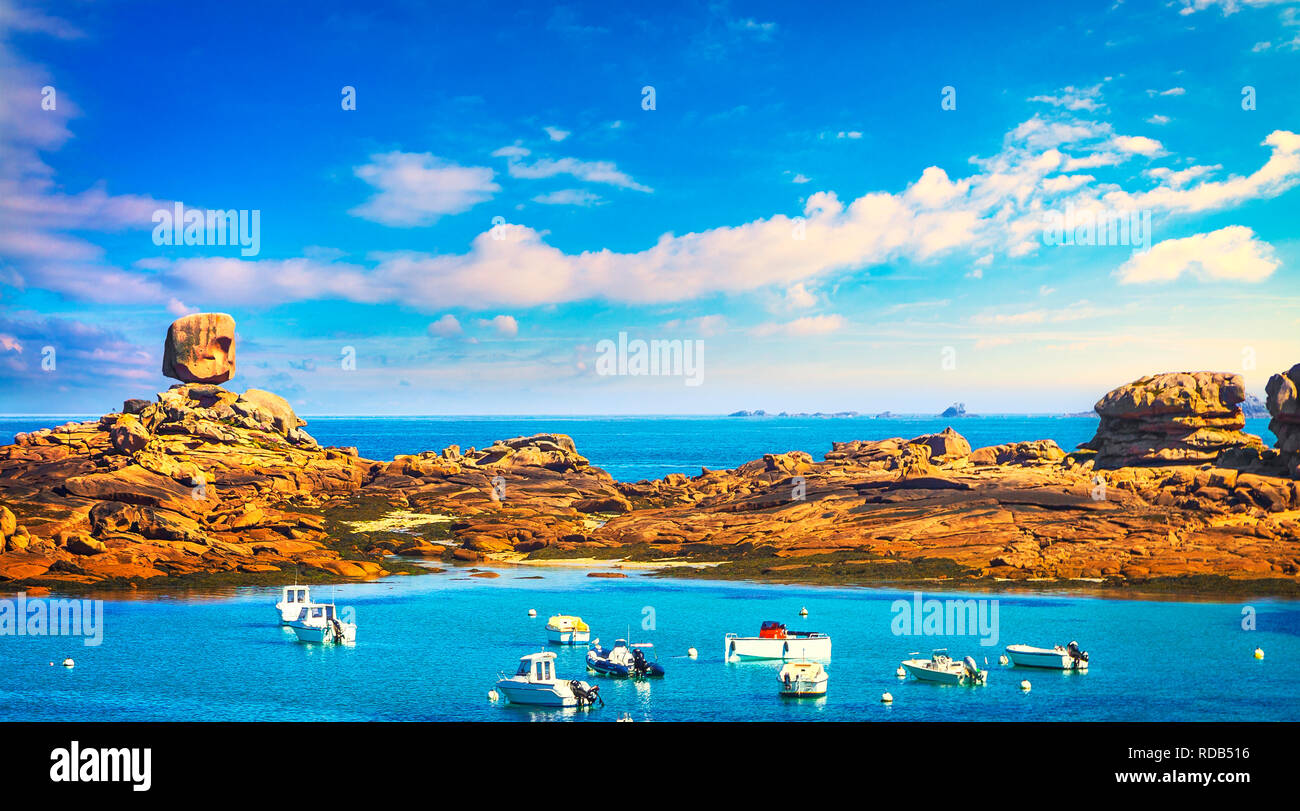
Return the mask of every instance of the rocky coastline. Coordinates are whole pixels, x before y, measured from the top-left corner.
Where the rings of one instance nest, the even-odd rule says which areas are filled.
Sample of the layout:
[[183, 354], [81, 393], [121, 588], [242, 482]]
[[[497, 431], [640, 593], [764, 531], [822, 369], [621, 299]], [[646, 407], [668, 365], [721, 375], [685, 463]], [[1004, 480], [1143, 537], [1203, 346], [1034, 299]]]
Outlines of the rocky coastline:
[[[1097, 403], [1097, 436], [1070, 452], [1045, 439], [975, 449], [956, 431], [889, 440], [837, 442], [820, 463], [805, 451], [774, 452], [735, 468], [627, 484], [590, 463], [565, 434], [545, 434], [502, 440], [484, 449], [451, 447], [382, 461], [362, 459], [354, 448], [320, 447], [284, 399], [256, 388], [237, 393], [221, 386], [234, 375], [233, 319], [207, 313], [181, 319], [168, 332], [166, 371], [179, 382], [152, 401], [134, 399], [102, 418], [18, 436], [0, 451], [0, 590], [187, 587], [194, 584], [358, 580], [447, 566], [577, 558], [661, 564], [666, 574], [797, 582], [1129, 588], [1300, 594], [1300, 365], [1270, 380], [1267, 403], [1279, 445], [1275, 449], [1243, 431], [1244, 388], [1238, 375], [1204, 372], [1148, 376], [1109, 393]], [[717, 564], [700, 570], [681, 563]]]

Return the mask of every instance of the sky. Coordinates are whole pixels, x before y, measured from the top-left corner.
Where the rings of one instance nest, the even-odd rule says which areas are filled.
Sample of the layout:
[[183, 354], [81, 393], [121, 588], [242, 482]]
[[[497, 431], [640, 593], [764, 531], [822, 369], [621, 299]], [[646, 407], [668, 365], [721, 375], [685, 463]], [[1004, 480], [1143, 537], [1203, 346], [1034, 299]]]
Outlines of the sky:
[[[1204, 370], [1236, 372], [1261, 396], [1268, 377], [1299, 362], [1300, 2], [1256, 0], [1042, 3], [685, 2], [569, 3], [340, 3], [0, 2], [0, 414], [101, 413], [169, 386], [160, 371], [166, 326], [189, 312], [227, 312], [237, 321], [237, 373], [226, 387], [271, 389], [311, 414], [718, 414], [740, 409], [934, 413], [957, 401], [974, 413], [1084, 412], [1106, 391], [1149, 373]], [[175, 244], [166, 221], [178, 210], [236, 212], [246, 227], [244, 244], [218, 244], [201, 230]], [[665, 360], [653, 374], [637, 374], [638, 341], [678, 342], [691, 370]]]

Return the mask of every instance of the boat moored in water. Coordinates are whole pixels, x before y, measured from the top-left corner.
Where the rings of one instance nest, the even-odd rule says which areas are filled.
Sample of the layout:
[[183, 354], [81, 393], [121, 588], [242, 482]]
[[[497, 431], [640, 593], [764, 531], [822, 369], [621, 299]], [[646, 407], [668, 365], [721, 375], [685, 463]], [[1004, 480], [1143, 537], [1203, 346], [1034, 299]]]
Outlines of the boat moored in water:
[[350, 644], [355, 642], [357, 629], [356, 623], [340, 620], [335, 604], [308, 603], [302, 606], [298, 617], [288, 624], [301, 642], [321, 644], [329, 643], [340, 644]]
[[1026, 645], [1008, 645], [1005, 651], [1015, 666], [1063, 670], [1084, 671], [1088, 669], [1089, 657], [1088, 652], [1080, 650], [1077, 642], [1073, 641], [1063, 647], [1058, 645], [1051, 648], [1043, 648]]
[[603, 707], [603, 700], [599, 695], [599, 687], [583, 681], [560, 679], [555, 672], [556, 653], [548, 651], [521, 656], [516, 674], [507, 678], [503, 675], [494, 688], [512, 704], [557, 707], [579, 707], [590, 706], [598, 701]]
[[905, 660], [900, 664], [913, 676], [922, 681], [953, 685], [976, 684], [984, 684], [987, 679], [987, 671], [980, 669], [973, 658], [968, 656], [962, 661], [955, 661], [947, 655], [945, 649], [934, 650], [930, 659], [916, 658]]
[[656, 661], [652, 661], [646, 658], [645, 651], [654, 649], [652, 643], [637, 643], [629, 644], [625, 639], [617, 639], [611, 648], [607, 649], [599, 646], [599, 639], [585, 655], [588, 669], [601, 675], [616, 677], [644, 678], [663, 677], [666, 670]]
[[548, 642], [556, 644], [587, 644], [590, 640], [590, 627], [580, 617], [568, 615], [556, 615], [549, 618], [546, 628], [548, 637]]
[[791, 697], [817, 697], [826, 695], [828, 684], [828, 674], [821, 664], [810, 661], [796, 661], [785, 663], [777, 675], [780, 686], [780, 695]]
[[724, 636], [724, 661], [737, 661], [751, 659], [812, 659], [826, 661], [831, 660], [831, 638], [824, 633], [813, 631], [790, 631], [784, 624], [774, 621], [763, 621], [758, 637], [742, 637], [731, 632]]

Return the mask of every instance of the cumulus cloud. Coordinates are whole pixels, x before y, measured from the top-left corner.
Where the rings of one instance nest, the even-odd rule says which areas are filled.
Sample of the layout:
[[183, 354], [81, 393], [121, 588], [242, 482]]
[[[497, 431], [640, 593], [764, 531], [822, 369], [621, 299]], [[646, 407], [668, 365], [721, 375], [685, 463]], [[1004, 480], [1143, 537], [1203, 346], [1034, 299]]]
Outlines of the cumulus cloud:
[[495, 172], [490, 168], [461, 166], [428, 153], [406, 153], [395, 151], [372, 155], [369, 163], [354, 168], [355, 175], [378, 190], [369, 200], [348, 212], [356, 216], [390, 226], [405, 227], [430, 225], [444, 215], [459, 213], [490, 199], [500, 188], [493, 180]]
[[552, 141], [557, 142], [563, 141], [571, 135], [571, 132], [554, 126], [547, 126], [543, 128]]
[[480, 327], [490, 327], [499, 337], [515, 337], [518, 333], [518, 325], [517, 321], [513, 316], [507, 315], [498, 315], [490, 319], [481, 319], [476, 322]]
[[427, 328], [428, 334], [433, 337], [453, 337], [462, 334], [462, 328], [458, 319], [453, 314], [445, 314], [437, 320], [429, 324]]
[[1164, 240], [1145, 252], [1134, 256], [1116, 271], [1122, 283], [1129, 284], [1173, 281], [1186, 274], [1205, 281], [1259, 282], [1269, 277], [1280, 265], [1271, 245], [1256, 238], [1252, 229], [1237, 224], [1211, 232], [1184, 238]]
[[1073, 111], [1083, 110], [1090, 111], [1095, 111], [1101, 108], [1101, 84], [1085, 88], [1077, 88], [1069, 85], [1056, 94], [1047, 94], [1030, 97], [1027, 101], [1045, 103]]

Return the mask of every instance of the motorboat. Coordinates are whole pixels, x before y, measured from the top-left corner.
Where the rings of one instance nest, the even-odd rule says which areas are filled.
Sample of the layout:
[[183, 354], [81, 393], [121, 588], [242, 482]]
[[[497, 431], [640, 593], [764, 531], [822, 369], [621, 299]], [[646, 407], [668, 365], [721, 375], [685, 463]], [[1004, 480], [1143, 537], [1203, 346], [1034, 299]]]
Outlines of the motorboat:
[[1012, 663], [1018, 666], [1062, 670], [1084, 671], [1088, 669], [1089, 657], [1088, 652], [1080, 650], [1077, 642], [1073, 641], [1063, 647], [1058, 645], [1051, 648], [1044, 648], [1025, 645], [1010, 645], [1006, 647], [1006, 652]]
[[603, 707], [603, 700], [599, 695], [599, 687], [583, 681], [561, 679], [554, 673], [556, 653], [550, 650], [521, 656], [516, 673], [511, 677], [502, 676], [494, 688], [512, 704], [556, 707], [588, 707], [599, 701]]
[[350, 644], [355, 642], [357, 629], [356, 623], [345, 621], [339, 618], [336, 606], [332, 603], [309, 603], [302, 606], [298, 617], [288, 624], [301, 642], [321, 644], [327, 643]]
[[281, 625], [287, 625], [297, 619], [303, 606], [311, 602], [309, 587], [305, 585], [284, 586], [281, 600], [275, 605], [280, 617]]
[[549, 618], [546, 628], [549, 642], [555, 644], [563, 644], [568, 645], [590, 643], [590, 628], [580, 617], [568, 615], [556, 615]]
[[780, 695], [791, 697], [814, 697], [823, 696], [827, 693], [828, 673], [820, 663], [809, 661], [793, 661], [784, 664], [777, 675], [780, 686]]
[[734, 661], [760, 659], [809, 659], [827, 661], [831, 660], [831, 638], [826, 634], [815, 631], [791, 631], [782, 623], [774, 621], [763, 621], [758, 637], [742, 637], [731, 632], [724, 635], [724, 661]]
[[980, 669], [973, 658], [968, 656], [959, 662], [950, 658], [944, 649], [934, 651], [930, 659], [916, 658], [904, 660], [901, 664], [910, 674], [919, 680], [951, 685], [984, 684], [987, 679], [987, 671]]
[[593, 643], [586, 656], [587, 669], [601, 675], [616, 677], [647, 678], [664, 676], [665, 670], [658, 662], [647, 659], [645, 654], [646, 650], [653, 651], [653, 645], [649, 643], [629, 643], [624, 639], [617, 639], [612, 647], [607, 649], [599, 646], [599, 640]]

